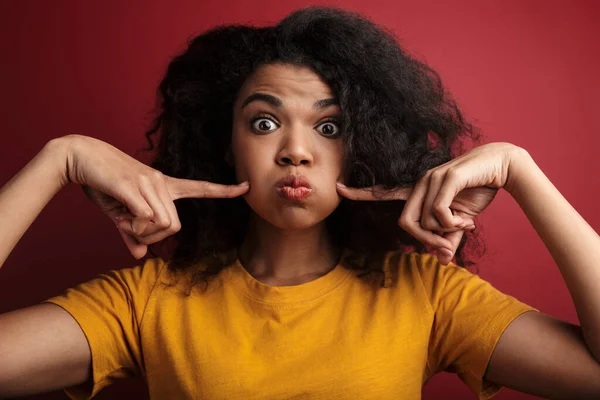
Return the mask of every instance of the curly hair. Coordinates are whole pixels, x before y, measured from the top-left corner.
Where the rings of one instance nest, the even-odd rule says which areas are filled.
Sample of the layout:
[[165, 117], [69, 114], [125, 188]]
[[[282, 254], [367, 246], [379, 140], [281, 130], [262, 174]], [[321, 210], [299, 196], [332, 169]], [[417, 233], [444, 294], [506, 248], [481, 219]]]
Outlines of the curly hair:
[[[214, 28], [188, 41], [186, 50], [172, 59], [157, 91], [157, 108], [146, 138], [149, 144], [145, 151], [156, 151], [151, 166], [168, 176], [226, 184], [237, 184], [234, 168], [226, 163], [225, 156], [230, 144], [233, 120], [233, 106], [241, 86], [259, 66], [271, 63], [287, 63], [309, 67], [327, 83], [339, 101], [342, 114], [343, 168], [346, 185], [359, 188], [380, 185], [386, 189], [412, 186], [431, 169], [465, 152], [465, 143], [475, 143], [481, 138], [475, 127], [464, 118], [455, 101], [443, 86], [437, 72], [402, 49], [393, 34], [360, 15], [342, 9], [326, 7], [308, 7], [291, 13], [275, 26], [265, 27], [230, 25]], [[171, 246], [167, 257], [172, 271], [192, 271], [191, 286], [214, 275], [234, 262], [248, 225], [250, 208], [242, 197], [231, 199], [180, 199], [175, 203], [181, 223], [181, 230], [166, 240]], [[342, 261], [346, 267], [363, 271], [359, 276], [382, 272], [380, 261], [387, 251], [426, 251], [426, 247], [400, 227], [397, 222], [406, 201], [359, 202], [344, 198], [332, 214], [324, 220], [335, 246], [346, 250]], [[476, 231], [466, 231], [456, 253], [457, 264], [464, 266], [475, 264], [468, 260], [465, 247], [470, 238], [478, 239]], [[150, 246], [150, 254], [156, 258], [155, 245]], [[157, 145], [151, 138], [158, 133]]]

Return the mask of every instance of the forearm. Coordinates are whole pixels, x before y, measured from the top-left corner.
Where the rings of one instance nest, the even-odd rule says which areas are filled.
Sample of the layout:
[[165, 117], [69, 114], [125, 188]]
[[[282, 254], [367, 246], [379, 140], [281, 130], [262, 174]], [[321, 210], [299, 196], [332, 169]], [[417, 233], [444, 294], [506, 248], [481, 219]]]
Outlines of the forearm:
[[569, 203], [549, 180], [526, 152], [515, 159], [511, 165], [513, 180], [507, 190], [517, 202], [524, 212], [553, 257], [564, 279], [575, 305], [585, 340], [596, 359], [600, 361], [600, 237], [594, 230]]
[[67, 153], [68, 149], [65, 138], [59, 138], [48, 142], [36, 156], [0, 189], [0, 269], [11, 252], [23, 235], [54, 195], [62, 189], [69, 182], [66, 175]]

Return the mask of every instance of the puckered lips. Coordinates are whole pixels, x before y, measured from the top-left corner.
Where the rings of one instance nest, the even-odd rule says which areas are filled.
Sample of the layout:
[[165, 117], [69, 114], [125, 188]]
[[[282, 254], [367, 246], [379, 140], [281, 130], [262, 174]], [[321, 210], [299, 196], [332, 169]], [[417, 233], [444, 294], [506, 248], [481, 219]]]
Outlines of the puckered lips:
[[303, 201], [312, 193], [312, 187], [307, 177], [300, 175], [289, 175], [277, 181], [276, 185], [278, 193], [283, 198], [294, 201]]

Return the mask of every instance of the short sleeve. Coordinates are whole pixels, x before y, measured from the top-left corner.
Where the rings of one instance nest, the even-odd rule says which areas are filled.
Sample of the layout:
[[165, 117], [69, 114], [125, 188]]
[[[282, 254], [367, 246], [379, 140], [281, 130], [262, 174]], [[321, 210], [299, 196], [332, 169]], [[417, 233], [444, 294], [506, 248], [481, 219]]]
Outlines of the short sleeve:
[[503, 387], [482, 379], [496, 345], [504, 331], [516, 317], [528, 311], [540, 311], [500, 291], [477, 275], [451, 262], [447, 265], [440, 265], [436, 256], [429, 254], [416, 255], [423, 283], [429, 296], [434, 318], [429, 345], [428, 368], [432, 374], [442, 371], [457, 373], [459, 377], [480, 400], [490, 399], [500, 391]]
[[60, 295], [46, 299], [41, 303], [51, 303], [60, 306], [73, 316], [85, 334], [90, 348], [92, 359], [92, 380], [63, 390], [72, 399], [91, 399], [103, 388], [117, 379], [135, 376], [146, 376], [142, 356], [139, 328], [148, 299], [165, 264], [159, 257], [145, 261], [144, 265], [118, 270], [110, 270], [89, 281], [68, 289]]

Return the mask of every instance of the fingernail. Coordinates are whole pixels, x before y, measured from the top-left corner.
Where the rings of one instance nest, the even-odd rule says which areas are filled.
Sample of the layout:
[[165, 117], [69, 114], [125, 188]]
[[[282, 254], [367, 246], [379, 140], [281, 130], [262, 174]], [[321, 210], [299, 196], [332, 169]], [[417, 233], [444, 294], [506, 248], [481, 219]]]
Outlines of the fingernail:
[[240, 182], [239, 186], [249, 186], [249, 181], [245, 181], [241, 183]]
[[447, 257], [452, 258], [453, 254], [452, 251], [449, 250], [445, 248], [440, 248], [439, 250], [443, 255]]
[[336, 182], [337, 186], [344, 188], [348, 187], [347, 186], [340, 182]]
[[470, 225], [468, 226], [467, 226], [463, 229], [467, 230], [471, 230], [475, 229], [475, 225]]

